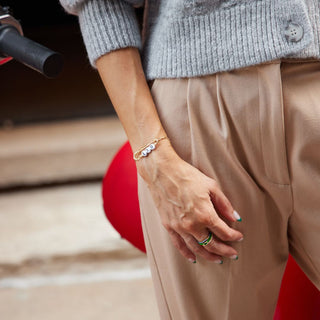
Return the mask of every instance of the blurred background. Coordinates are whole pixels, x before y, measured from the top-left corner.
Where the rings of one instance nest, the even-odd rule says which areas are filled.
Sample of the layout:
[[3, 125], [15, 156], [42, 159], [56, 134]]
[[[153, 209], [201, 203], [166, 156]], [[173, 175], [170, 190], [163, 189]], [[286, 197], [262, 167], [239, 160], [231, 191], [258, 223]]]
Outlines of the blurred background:
[[[153, 289], [146, 256], [126, 241], [112, 228], [103, 211], [101, 190], [102, 180], [113, 157], [127, 139], [96, 71], [89, 65], [76, 17], [66, 14], [57, 0], [35, 1], [0, 1], [0, 5], [9, 6], [14, 17], [20, 21], [25, 36], [62, 54], [65, 62], [63, 71], [56, 79], [49, 79], [14, 60], [0, 67], [1, 83], [0, 96], [1, 100], [0, 117], [0, 319], [20, 320], [83, 319], [158, 319]], [[142, 22], [142, 8], [137, 8], [137, 18]]]

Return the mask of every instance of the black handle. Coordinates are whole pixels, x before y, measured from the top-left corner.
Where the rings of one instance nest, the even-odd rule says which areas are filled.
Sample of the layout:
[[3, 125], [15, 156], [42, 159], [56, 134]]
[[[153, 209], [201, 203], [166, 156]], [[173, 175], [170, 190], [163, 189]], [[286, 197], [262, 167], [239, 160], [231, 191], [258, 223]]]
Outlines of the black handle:
[[0, 55], [9, 56], [39, 72], [50, 78], [54, 78], [62, 71], [63, 65], [63, 60], [62, 55], [51, 50], [29, 39], [22, 36], [14, 26], [10, 25], [0, 25]]

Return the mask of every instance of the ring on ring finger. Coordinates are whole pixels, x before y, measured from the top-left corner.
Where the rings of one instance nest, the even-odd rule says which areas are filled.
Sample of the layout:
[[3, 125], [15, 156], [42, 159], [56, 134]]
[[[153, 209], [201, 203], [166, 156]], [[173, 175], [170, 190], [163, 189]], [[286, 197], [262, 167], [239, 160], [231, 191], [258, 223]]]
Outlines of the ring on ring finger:
[[213, 235], [211, 231], [209, 231], [208, 237], [202, 241], [197, 241], [199, 245], [204, 246], [206, 246], [213, 241]]

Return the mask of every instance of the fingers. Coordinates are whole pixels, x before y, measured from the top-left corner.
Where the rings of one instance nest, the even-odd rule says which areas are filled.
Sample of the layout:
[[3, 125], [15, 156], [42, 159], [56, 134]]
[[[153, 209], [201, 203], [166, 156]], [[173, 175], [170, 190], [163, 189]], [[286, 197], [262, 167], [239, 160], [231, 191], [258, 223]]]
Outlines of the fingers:
[[199, 256], [203, 257], [205, 259], [212, 261], [216, 263], [222, 263], [222, 257], [218, 255], [211, 253], [200, 246], [197, 242], [192, 236], [186, 234], [185, 233], [184, 238], [181, 236], [176, 232], [170, 229], [169, 234], [174, 245], [179, 251], [183, 257], [185, 257], [189, 261], [193, 263], [196, 263], [196, 255]]
[[[212, 212], [208, 219], [207, 225], [199, 224], [199, 222], [193, 225], [190, 223], [188, 229], [179, 229], [176, 231], [167, 226], [167, 229], [171, 237], [173, 243], [183, 256], [189, 260], [196, 260], [196, 256], [200, 256], [205, 259], [218, 263], [222, 263], [222, 257], [225, 257], [236, 260], [238, 259], [238, 252], [232, 247], [222, 241], [231, 241], [243, 239], [243, 235], [238, 231], [231, 228], [223, 221], [219, 218], [215, 212]], [[211, 230], [213, 234], [212, 239], [207, 245], [202, 246], [198, 243], [208, 238], [209, 230]]]
[[[227, 257], [231, 259], [238, 259], [238, 254], [236, 250], [232, 247], [222, 242], [213, 234], [211, 239], [208, 243], [207, 245], [203, 246], [204, 249], [214, 254]], [[203, 241], [203, 240], [208, 238], [209, 234], [209, 230], [206, 230], [201, 233], [194, 234], [194, 238], [198, 241]]]
[[241, 232], [230, 227], [221, 219], [218, 216], [215, 211], [208, 217], [207, 226], [206, 224], [207, 228], [211, 230], [217, 237], [223, 241], [240, 241], [243, 239], [243, 235]]
[[[182, 256], [191, 262], [195, 261], [197, 256], [218, 263], [222, 263], [222, 257], [227, 257], [233, 259], [238, 259], [237, 251], [226, 242], [239, 241], [243, 239], [243, 234], [239, 231], [234, 229], [228, 225], [224, 218], [232, 222], [241, 221], [240, 217], [234, 210], [230, 202], [221, 190], [217, 182], [214, 179], [201, 177], [195, 180], [197, 187], [196, 191], [188, 185], [195, 179], [185, 179], [180, 183], [176, 183], [174, 188], [166, 193], [166, 197], [163, 201], [157, 202], [157, 206], [161, 215], [163, 227], [168, 231], [174, 246], [178, 249]], [[198, 243], [207, 238], [209, 230], [214, 234], [213, 238], [209, 243], [203, 246]], [[162, 199], [162, 193], [157, 192], [158, 197], [154, 196], [155, 199]], [[183, 184], [177, 191], [175, 186]], [[167, 193], [171, 193], [169, 198]]]
[[[177, 221], [165, 224], [165, 226], [171, 237], [174, 246], [179, 250], [182, 255], [190, 261], [196, 261], [196, 256], [200, 256], [205, 259], [218, 263], [222, 263], [222, 257], [226, 257], [232, 259], [238, 259], [238, 253], [234, 248], [223, 242], [226, 241], [239, 241], [243, 239], [242, 233], [228, 226], [216, 213], [213, 206], [209, 204], [207, 209], [203, 210], [201, 215], [198, 215], [198, 218], [188, 222], [180, 223]], [[202, 241], [208, 237], [209, 229], [213, 234], [213, 239], [205, 246], [201, 246], [198, 242]]]
[[205, 259], [208, 260], [221, 264], [223, 262], [222, 257], [218, 254], [208, 251], [205, 247], [201, 246], [193, 236], [189, 234], [183, 234], [182, 236], [184, 240], [187, 245], [192, 251], [194, 253], [198, 256], [200, 256]]
[[[207, 227], [214, 232], [214, 234], [218, 237], [223, 241], [241, 241], [243, 237], [242, 233], [230, 227], [218, 216], [217, 212], [222, 216], [226, 217], [229, 220], [234, 222], [237, 221], [241, 221], [239, 214], [234, 210], [230, 202], [221, 190], [216, 181], [211, 178], [210, 191], [210, 195], [212, 202], [213, 214], [210, 214], [206, 222]], [[207, 212], [212, 212], [211, 207]]]
[[183, 256], [191, 262], [195, 263], [196, 261], [196, 257], [192, 252], [186, 245], [186, 244], [182, 238], [179, 234], [172, 230], [170, 230], [169, 233], [170, 236], [173, 244], [180, 252], [182, 256]]
[[242, 221], [241, 217], [240, 216], [237, 211], [234, 210], [230, 202], [226, 196], [224, 194], [218, 185], [216, 181], [211, 179], [210, 186], [210, 196], [214, 205], [214, 206], [219, 213], [220, 214], [225, 217], [229, 220], [234, 222], [237, 221]]

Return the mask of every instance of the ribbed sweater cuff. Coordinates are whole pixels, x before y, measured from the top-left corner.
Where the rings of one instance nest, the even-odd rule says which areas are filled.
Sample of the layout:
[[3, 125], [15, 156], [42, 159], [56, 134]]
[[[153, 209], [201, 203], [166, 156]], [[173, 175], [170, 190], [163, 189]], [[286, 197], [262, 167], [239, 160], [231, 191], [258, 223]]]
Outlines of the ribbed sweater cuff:
[[126, 47], [136, 47], [141, 51], [142, 47], [141, 36], [138, 23], [134, 9], [131, 5], [122, 0], [89, 0], [82, 5], [78, 13], [80, 27], [91, 65], [95, 68], [95, 63], [98, 58], [110, 51]]

